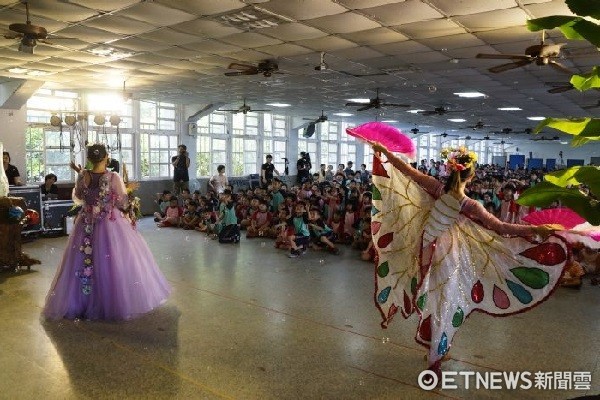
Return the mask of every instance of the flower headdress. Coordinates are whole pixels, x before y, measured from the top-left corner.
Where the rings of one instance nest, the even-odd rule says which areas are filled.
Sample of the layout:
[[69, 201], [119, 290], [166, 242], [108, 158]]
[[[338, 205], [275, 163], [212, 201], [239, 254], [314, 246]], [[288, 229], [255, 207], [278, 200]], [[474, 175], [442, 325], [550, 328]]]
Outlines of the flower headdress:
[[442, 159], [447, 160], [447, 166], [450, 171], [462, 171], [473, 166], [477, 159], [476, 153], [467, 150], [467, 147], [461, 146], [457, 148], [446, 148], [442, 149], [441, 154]]

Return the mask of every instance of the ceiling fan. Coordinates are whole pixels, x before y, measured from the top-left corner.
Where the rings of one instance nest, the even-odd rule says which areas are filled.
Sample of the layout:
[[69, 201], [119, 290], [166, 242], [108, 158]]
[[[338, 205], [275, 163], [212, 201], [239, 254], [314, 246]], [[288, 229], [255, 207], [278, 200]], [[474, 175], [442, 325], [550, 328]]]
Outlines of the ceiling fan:
[[244, 115], [248, 113], [249, 112], [268, 112], [272, 110], [262, 109], [253, 109], [249, 106], [246, 103], [244, 98], [243, 105], [241, 106], [237, 109], [222, 109], [218, 111], [224, 111], [231, 112], [235, 114], [239, 113], [240, 112], [244, 114]]
[[497, 131], [490, 132], [490, 133], [495, 134], [503, 134], [507, 135], [508, 134], [513, 133], [513, 129], [511, 128], [502, 128], [501, 130]]
[[435, 136], [439, 136], [444, 138], [449, 137], [459, 137], [459, 135], [451, 134], [449, 134], [445, 132], [443, 133]]
[[424, 132], [419, 129], [415, 126], [414, 128], [410, 129], [410, 132], [415, 135], [420, 134], [418, 133], [422, 134], [426, 134], [431, 132]]
[[9, 30], [15, 33], [13, 34], [6, 34], [3, 36], [7, 39], [12, 39], [21, 38], [18, 50], [21, 52], [33, 54], [33, 50], [39, 41], [40, 42], [48, 44], [52, 44], [44, 40], [47, 38], [48, 34], [47, 30], [43, 27], [32, 24], [30, 20], [28, 1], [24, 1], [26, 12], [26, 23], [14, 23], [9, 25]]
[[480, 130], [486, 128], [492, 128], [496, 126], [494, 126], [485, 124], [482, 120], [479, 120], [478, 122], [473, 125], [468, 126], [460, 128], [461, 129], [465, 129]]
[[594, 104], [580, 107], [583, 109], [587, 109], [586, 110], [597, 108], [600, 107], [600, 100], [598, 100], [596, 104]]
[[368, 103], [356, 102], [349, 102], [344, 105], [347, 106], [359, 106], [358, 111], [363, 111], [374, 108], [379, 109], [382, 107], [411, 107], [407, 104], [389, 103], [382, 100], [379, 96], [379, 89], [376, 89], [376, 97], [371, 99], [370, 98]]
[[224, 75], [227, 76], [254, 75], [261, 74], [265, 77], [269, 77], [278, 72], [278, 64], [273, 60], [265, 60], [256, 65], [245, 64], [239, 63], [233, 63], [229, 64], [228, 69], [233, 71], [225, 72]]
[[428, 110], [418, 111], [418, 113], [424, 116], [443, 115], [447, 114], [448, 113], [460, 112], [464, 112], [464, 110], [451, 110], [445, 107], [441, 106], [437, 107], [432, 110]]
[[550, 89], [546, 92], [553, 94], [562, 93], [571, 90], [575, 88], [570, 82], [545, 82], [546, 85], [551, 86], [552, 86], [552, 89]]
[[474, 138], [469, 135], [465, 137], [465, 140], [474, 140], [483, 141], [487, 141], [491, 140], [490, 136], [485, 136], [481, 138]]
[[555, 136], [551, 138], [548, 138], [544, 136], [536, 138], [534, 138], [528, 140], [537, 141], [555, 141], [560, 140], [560, 138], [559, 136]]
[[570, 70], [560, 63], [554, 60], [559, 57], [561, 48], [566, 44], [564, 43], [555, 44], [551, 45], [545, 44], [545, 34], [542, 30], [542, 38], [540, 44], [530, 46], [526, 48], [524, 54], [477, 54], [475, 58], [490, 59], [509, 59], [514, 61], [509, 63], [498, 65], [487, 70], [493, 73], [498, 73], [525, 66], [534, 63], [539, 66], [548, 65], [561, 72], [565, 73], [572, 74]]
[[320, 123], [328, 121], [328, 117], [325, 115], [323, 109], [322, 112], [320, 116], [315, 120], [314, 120], [310, 118], [303, 118], [304, 120], [308, 120], [313, 121], [310, 123]]

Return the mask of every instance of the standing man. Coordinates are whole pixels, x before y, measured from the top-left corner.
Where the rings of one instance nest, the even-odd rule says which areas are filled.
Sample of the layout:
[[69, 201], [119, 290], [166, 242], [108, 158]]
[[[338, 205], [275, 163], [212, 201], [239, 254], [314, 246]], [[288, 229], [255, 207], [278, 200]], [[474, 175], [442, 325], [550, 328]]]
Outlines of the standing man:
[[173, 191], [175, 195], [179, 194], [184, 188], [189, 190], [189, 175], [188, 171], [190, 163], [190, 160], [187, 151], [187, 147], [184, 145], [178, 145], [178, 155], [172, 157], [172, 164], [174, 168], [173, 184]]
[[368, 184], [370, 177], [371, 176], [369, 172], [366, 168], [367, 167], [366, 164], [361, 164], [361, 168], [360, 172], [361, 174], [361, 178], [362, 184]]
[[274, 172], [277, 176], [280, 176], [279, 172], [277, 171], [272, 163], [272, 155], [268, 154], [266, 157], [266, 161], [261, 167], [261, 184], [265, 189], [272, 181], [274, 176]]
[[310, 181], [310, 170], [312, 167], [310, 160], [310, 157], [308, 153], [304, 151], [300, 153], [300, 157], [297, 162], [297, 183], [301, 185], [305, 182]]
[[3, 165], [8, 181], [9, 185], [23, 186], [18, 169], [14, 165], [10, 164], [10, 154], [4, 150], [3, 155]]
[[343, 171], [347, 179], [352, 179], [354, 175], [353, 164], [352, 160], [347, 162], [347, 166]]

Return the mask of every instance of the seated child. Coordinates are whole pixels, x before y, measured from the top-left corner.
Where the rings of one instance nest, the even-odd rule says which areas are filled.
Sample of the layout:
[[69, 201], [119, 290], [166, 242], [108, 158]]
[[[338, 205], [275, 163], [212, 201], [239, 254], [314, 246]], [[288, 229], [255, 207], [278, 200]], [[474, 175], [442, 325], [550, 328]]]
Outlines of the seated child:
[[341, 239], [342, 242], [348, 244], [352, 242], [354, 236], [355, 230], [356, 216], [354, 202], [348, 202], [345, 207], [343, 229], [343, 236]]
[[240, 232], [237, 218], [235, 214], [234, 202], [232, 196], [231, 190], [225, 189], [221, 196], [221, 203], [220, 207], [221, 213], [219, 220], [221, 227], [218, 234], [219, 242], [222, 243], [239, 243], [240, 239]]
[[298, 202], [295, 207], [293, 216], [287, 220], [287, 225], [293, 229], [293, 234], [288, 237], [290, 249], [290, 253], [287, 257], [295, 258], [305, 253], [310, 240], [309, 221], [304, 202]]
[[251, 222], [251, 217], [257, 210], [258, 212], [259, 204], [259, 199], [255, 197], [252, 197], [249, 203], [249, 205], [243, 218], [240, 223], [240, 227], [242, 230], [247, 228], [250, 226]]
[[338, 239], [342, 237], [343, 237], [344, 231], [343, 229], [344, 223], [342, 219], [342, 213], [339, 211], [335, 211], [333, 214], [332, 221], [331, 219], [330, 225], [333, 231], [336, 235]]
[[186, 230], [191, 230], [196, 228], [201, 220], [201, 216], [198, 211], [197, 204], [194, 200], [189, 200], [188, 203], [187, 209], [185, 210], [181, 220], [181, 226]]
[[250, 219], [251, 220], [250, 225], [247, 229], [247, 238], [260, 237], [267, 237], [271, 236], [271, 226], [272, 214], [268, 210], [268, 202], [264, 200], [260, 200], [259, 203], [258, 210], [254, 212]]
[[181, 221], [181, 218], [183, 214], [183, 209], [179, 206], [177, 197], [171, 197], [169, 205], [165, 210], [165, 216], [158, 221], [157, 225], [160, 227], [178, 227]]
[[326, 225], [323, 219], [319, 210], [313, 207], [309, 213], [309, 220], [310, 222], [309, 227], [311, 235], [313, 239], [319, 246], [323, 244], [328, 248], [328, 250], [337, 255], [340, 254], [340, 250], [334, 245], [335, 239], [336, 241], [335, 235], [332, 229]]
[[166, 208], [170, 205], [170, 200], [172, 196], [170, 190], [165, 190], [161, 193], [157, 193], [157, 198], [156, 202], [158, 206], [160, 211], [154, 213], [154, 221], [159, 222], [165, 216], [165, 212]]

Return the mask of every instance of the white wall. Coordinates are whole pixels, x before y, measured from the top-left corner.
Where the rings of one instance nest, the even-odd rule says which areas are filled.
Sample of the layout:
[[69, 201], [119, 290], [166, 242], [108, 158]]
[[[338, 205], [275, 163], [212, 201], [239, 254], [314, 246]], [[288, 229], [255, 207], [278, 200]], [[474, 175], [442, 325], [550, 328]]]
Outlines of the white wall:
[[26, 121], [26, 106], [18, 110], [0, 109], [0, 140], [3, 144], [4, 150], [9, 152], [11, 157], [11, 164], [15, 165], [19, 170], [22, 182], [26, 181], [26, 162], [25, 158], [26, 152], [25, 150], [26, 138], [25, 134], [27, 126]]
[[569, 145], [563, 145], [558, 142], [551, 142], [545, 143], [541, 141], [530, 141], [531, 144], [520, 147], [519, 154], [523, 154], [529, 159], [529, 151], [531, 151], [534, 158], [544, 158], [542, 159], [552, 158], [556, 159], [558, 164], [560, 162], [559, 153], [561, 150], [563, 153], [563, 159], [566, 164], [567, 159], [585, 159], [585, 164], [589, 164], [591, 156], [597, 157], [600, 156], [600, 142], [591, 142], [580, 147], [574, 148]]

